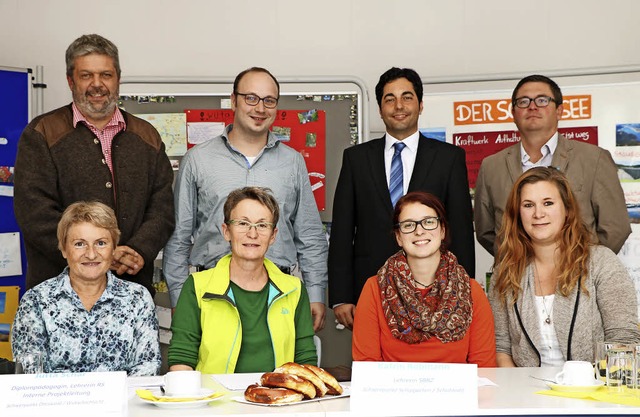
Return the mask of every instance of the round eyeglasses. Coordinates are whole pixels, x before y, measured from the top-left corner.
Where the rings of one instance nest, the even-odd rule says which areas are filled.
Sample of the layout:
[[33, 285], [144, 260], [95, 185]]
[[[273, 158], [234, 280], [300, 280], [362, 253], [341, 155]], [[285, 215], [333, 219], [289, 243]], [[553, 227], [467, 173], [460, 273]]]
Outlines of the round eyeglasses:
[[439, 217], [434, 217], [430, 216], [416, 221], [412, 220], [408, 220], [401, 222], [397, 223], [396, 226], [403, 234], [413, 233], [416, 229], [419, 223], [424, 230], [433, 230], [437, 228], [439, 223]]
[[244, 220], [229, 220], [226, 224], [232, 225], [238, 232], [243, 233], [248, 233], [251, 228], [255, 228], [258, 234], [265, 235], [270, 233], [274, 226], [273, 223], [267, 222], [262, 222], [254, 223]]
[[528, 108], [533, 101], [536, 106], [541, 108], [546, 107], [552, 102], [556, 102], [553, 98], [548, 96], [539, 96], [534, 98], [526, 97], [522, 97], [514, 99], [514, 105], [519, 108]]
[[278, 103], [278, 98], [273, 97], [269, 96], [262, 98], [255, 94], [247, 93], [243, 93], [235, 92], [235, 94], [239, 96], [243, 96], [245, 103], [251, 106], [257, 106], [260, 101], [264, 102], [263, 103], [265, 108], [271, 109], [276, 107]]

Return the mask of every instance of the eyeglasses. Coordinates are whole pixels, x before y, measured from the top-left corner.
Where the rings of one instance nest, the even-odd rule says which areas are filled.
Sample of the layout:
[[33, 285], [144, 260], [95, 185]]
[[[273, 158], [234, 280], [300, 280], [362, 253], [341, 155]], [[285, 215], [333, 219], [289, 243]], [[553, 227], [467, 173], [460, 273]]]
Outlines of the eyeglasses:
[[239, 232], [244, 233], [248, 233], [253, 226], [259, 234], [265, 235], [270, 233], [274, 226], [273, 223], [267, 222], [262, 222], [254, 223], [244, 220], [235, 220], [231, 219], [226, 223], [235, 227]]
[[424, 230], [433, 230], [437, 228], [439, 223], [439, 217], [433, 217], [429, 216], [417, 221], [409, 220], [397, 223], [396, 226], [403, 234], [413, 233], [416, 229], [419, 223]]
[[278, 98], [273, 97], [269, 96], [262, 98], [257, 95], [248, 93], [243, 93], [235, 92], [236, 95], [240, 96], [244, 96], [245, 103], [251, 106], [257, 106], [260, 101], [263, 101], [264, 107], [271, 109], [276, 107], [278, 103]]
[[514, 101], [515, 106], [519, 108], [528, 108], [533, 100], [536, 106], [541, 108], [546, 107], [552, 102], [556, 102], [553, 98], [548, 96], [537, 96], [539, 97], [532, 98], [528, 97], [524, 97], [516, 98]]

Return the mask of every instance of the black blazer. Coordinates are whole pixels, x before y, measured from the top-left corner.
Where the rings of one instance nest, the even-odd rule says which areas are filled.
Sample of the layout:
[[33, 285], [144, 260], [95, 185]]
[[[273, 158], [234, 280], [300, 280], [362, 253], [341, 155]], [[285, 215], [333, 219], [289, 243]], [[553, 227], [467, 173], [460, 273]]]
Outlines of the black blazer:
[[[334, 198], [333, 212], [328, 261], [330, 306], [340, 303], [356, 303], [366, 280], [376, 274], [378, 270], [390, 256], [399, 250], [393, 231], [392, 217], [393, 211], [384, 167], [384, 151], [385, 137], [350, 147], [344, 151], [341, 170]], [[409, 185], [408, 191], [423, 190], [435, 195], [444, 203], [450, 230], [451, 242], [450, 249], [471, 277], [475, 277], [475, 260], [472, 212], [464, 150], [456, 146], [425, 137], [421, 133], [414, 168]]]

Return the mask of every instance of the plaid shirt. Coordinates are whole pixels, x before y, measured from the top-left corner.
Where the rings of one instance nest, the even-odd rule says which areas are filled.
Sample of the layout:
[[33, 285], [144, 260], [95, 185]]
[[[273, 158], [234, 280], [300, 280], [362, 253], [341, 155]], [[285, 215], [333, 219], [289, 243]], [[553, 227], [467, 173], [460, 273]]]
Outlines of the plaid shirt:
[[84, 123], [100, 141], [104, 157], [105, 155], [104, 161], [108, 166], [113, 176], [112, 156], [111, 151], [112, 143], [114, 136], [127, 127], [123, 116], [119, 108], [116, 107], [111, 119], [105, 127], [101, 130], [97, 129], [94, 125], [90, 123], [77, 107], [74, 101], [72, 105], [73, 113], [73, 126], [76, 127], [79, 122]]

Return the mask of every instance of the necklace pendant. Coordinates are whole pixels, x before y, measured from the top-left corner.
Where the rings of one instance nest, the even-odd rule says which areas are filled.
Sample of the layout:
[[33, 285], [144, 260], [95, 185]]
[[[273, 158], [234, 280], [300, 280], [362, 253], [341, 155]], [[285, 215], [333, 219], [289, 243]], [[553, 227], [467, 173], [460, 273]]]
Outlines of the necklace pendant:
[[548, 317], [545, 319], [545, 323], [547, 324], [551, 324], [551, 320], [550, 317]]

